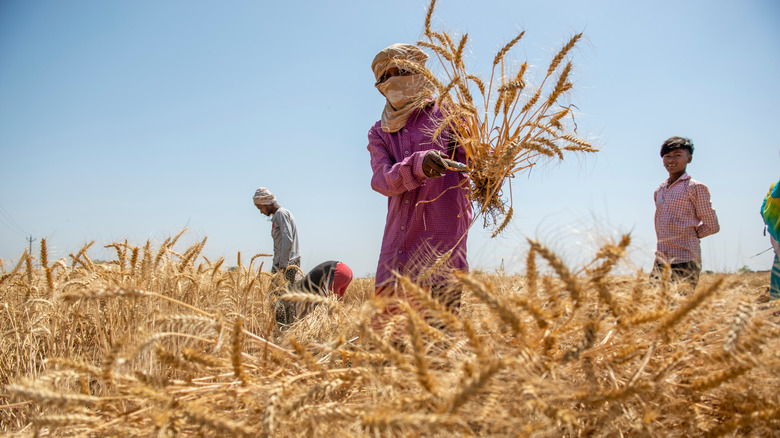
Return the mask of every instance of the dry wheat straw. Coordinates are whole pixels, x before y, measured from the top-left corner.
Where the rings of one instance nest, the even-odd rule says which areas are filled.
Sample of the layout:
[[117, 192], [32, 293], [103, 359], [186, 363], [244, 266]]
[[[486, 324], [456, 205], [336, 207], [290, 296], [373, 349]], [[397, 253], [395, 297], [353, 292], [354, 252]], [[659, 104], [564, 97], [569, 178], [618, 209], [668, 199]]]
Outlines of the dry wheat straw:
[[565, 363], [575, 359], [584, 351], [592, 347], [595, 340], [597, 329], [597, 324], [593, 321], [589, 321], [586, 326], [584, 335], [581, 341], [571, 349], [567, 351], [561, 359], [561, 363]]
[[47, 406], [63, 407], [68, 406], [86, 406], [95, 405], [101, 403], [105, 399], [79, 394], [67, 394], [33, 386], [25, 386], [11, 383], [5, 386], [5, 392], [10, 396], [33, 401], [41, 404]]
[[256, 437], [259, 431], [254, 428], [236, 421], [232, 421], [227, 419], [221, 418], [212, 414], [204, 407], [196, 405], [186, 405], [182, 407], [181, 412], [194, 424], [205, 428], [217, 433], [218, 436], [233, 436]]
[[179, 370], [187, 372], [196, 372], [198, 367], [189, 361], [185, 360], [177, 355], [170, 352], [158, 343], [155, 346], [155, 355], [162, 364], [167, 365]]
[[306, 348], [297, 341], [294, 337], [290, 337], [288, 340], [298, 358], [298, 360], [302, 362], [307, 370], [314, 371], [318, 371], [322, 369], [322, 366], [318, 362]]
[[413, 349], [412, 354], [414, 362], [417, 379], [421, 386], [432, 395], [436, 395], [436, 385], [435, 380], [429, 371], [429, 365], [427, 357], [427, 350], [422, 336], [421, 329], [422, 326], [427, 326], [410, 306], [406, 305], [404, 307], [407, 317], [407, 329]]
[[505, 366], [507, 365], [507, 361], [495, 360], [485, 364], [485, 366], [477, 371], [476, 375], [468, 377], [456, 391], [454, 395], [440, 408], [439, 413], [447, 413], [451, 414], [455, 412], [462, 406], [476, 395], [485, 387], [489, 380]]
[[82, 426], [102, 420], [101, 417], [91, 415], [72, 413], [73, 414], [46, 415], [35, 418], [33, 421], [34, 426], [38, 428], [45, 427], [60, 427], [73, 425]]
[[665, 333], [687, 315], [716, 292], [719, 291], [724, 282], [724, 278], [721, 277], [717, 279], [705, 289], [699, 289], [696, 294], [664, 319], [656, 329], [656, 332], [661, 333]]
[[419, 286], [413, 283], [408, 277], [400, 276], [398, 279], [399, 283], [404, 291], [411, 293], [414, 298], [422, 303], [429, 313], [430, 311], [433, 317], [442, 322], [448, 330], [461, 331], [468, 337], [469, 342], [476, 351], [480, 351], [483, 347], [483, 343], [479, 337], [476, 330], [470, 321], [460, 319], [446, 306], [432, 297], [429, 293]]
[[504, 322], [510, 326], [518, 337], [523, 338], [525, 331], [522, 323], [518, 315], [502, 300], [498, 298], [496, 293], [487, 285], [477, 281], [473, 278], [461, 273], [455, 273], [456, 278], [471, 290], [477, 297], [488, 305]]

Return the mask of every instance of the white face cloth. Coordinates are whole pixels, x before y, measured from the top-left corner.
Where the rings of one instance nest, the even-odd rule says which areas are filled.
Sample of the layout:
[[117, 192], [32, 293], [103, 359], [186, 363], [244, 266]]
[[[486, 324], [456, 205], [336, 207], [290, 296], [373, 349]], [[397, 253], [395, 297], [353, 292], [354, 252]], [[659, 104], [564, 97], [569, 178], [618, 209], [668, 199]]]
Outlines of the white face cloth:
[[404, 126], [411, 113], [416, 109], [422, 107], [430, 94], [426, 86], [428, 82], [422, 75], [418, 75], [401, 76], [397, 76], [389, 78], [380, 84], [376, 85], [377, 89], [386, 97], [387, 103], [383, 111], [382, 118], [382, 129], [386, 132], [396, 132]]

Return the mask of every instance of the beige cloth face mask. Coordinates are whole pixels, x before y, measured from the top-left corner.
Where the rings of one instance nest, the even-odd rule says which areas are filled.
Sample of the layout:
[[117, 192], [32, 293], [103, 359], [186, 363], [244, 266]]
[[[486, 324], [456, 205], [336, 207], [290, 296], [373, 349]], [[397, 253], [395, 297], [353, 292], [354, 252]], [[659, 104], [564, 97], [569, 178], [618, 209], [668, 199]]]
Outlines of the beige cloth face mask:
[[[404, 76], [395, 76], [375, 85], [380, 92], [387, 100], [382, 115], [382, 131], [390, 133], [394, 133], [404, 127], [408, 118], [415, 109], [423, 107], [432, 93], [428, 89], [430, 84], [424, 76], [416, 74]], [[393, 67], [399, 68], [397, 61], [402, 60], [424, 66], [429, 56], [412, 44], [396, 43], [379, 52], [375, 57], [371, 66], [377, 83], [389, 69]]]
[[420, 108], [430, 94], [426, 86], [428, 81], [421, 75], [396, 76], [389, 78], [376, 86], [379, 91], [387, 100], [382, 116], [382, 128], [384, 132], [396, 132], [401, 129], [405, 125], [408, 118], [415, 109]]

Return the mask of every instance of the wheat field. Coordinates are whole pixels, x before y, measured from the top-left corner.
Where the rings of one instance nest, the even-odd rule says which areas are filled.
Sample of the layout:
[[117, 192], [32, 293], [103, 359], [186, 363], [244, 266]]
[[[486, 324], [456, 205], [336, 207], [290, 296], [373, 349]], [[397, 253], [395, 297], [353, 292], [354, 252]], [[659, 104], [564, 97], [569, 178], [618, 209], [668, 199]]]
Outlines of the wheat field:
[[611, 272], [622, 263], [630, 238], [604, 245], [584, 267], [567, 267], [552, 250], [531, 240], [523, 275], [477, 273], [457, 275], [464, 292], [462, 312], [454, 316], [405, 278], [400, 283], [425, 306], [423, 314], [410, 305], [392, 323], [404, 328], [402, 337], [393, 337], [394, 327], [375, 333], [368, 321], [382, 304], [373, 299], [373, 279], [356, 277], [342, 301], [312, 297], [320, 305], [284, 332], [276, 328], [270, 300], [282, 279], [262, 271], [264, 255], [247, 258], [237, 254], [235, 266], [201, 256], [206, 240], [177, 252], [178, 235], [157, 246], [114, 242], [115, 259], [98, 263], [88, 256], [92, 243], [66, 258], [49, 261], [44, 239], [38, 255], [25, 253], [15, 265], [3, 265], [0, 286], [2, 293], [2, 360], [0, 364], [0, 429], [7, 436], [358, 436], [773, 436], [780, 430], [780, 366], [777, 307], [767, 302], [768, 273], [704, 275], [695, 292], [683, 284], [650, 284], [646, 274], [616, 275]]

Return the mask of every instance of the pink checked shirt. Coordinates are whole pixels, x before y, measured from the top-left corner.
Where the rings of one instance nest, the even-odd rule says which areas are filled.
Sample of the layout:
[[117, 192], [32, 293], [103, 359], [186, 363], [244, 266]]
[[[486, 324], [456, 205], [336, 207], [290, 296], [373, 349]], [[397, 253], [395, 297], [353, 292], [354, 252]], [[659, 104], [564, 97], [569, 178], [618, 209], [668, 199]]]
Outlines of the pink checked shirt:
[[[404, 128], [394, 133], [387, 133], [381, 130], [381, 122], [377, 122], [368, 132], [368, 146], [373, 174], [371, 184], [374, 190], [386, 196], [388, 200], [388, 211], [376, 275], [376, 286], [390, 286], [394, 277], [392, 271], [397, 270], [403, 274], [414, 277], [424, 269], [420, 266], [430, 266], [431, 255], [440, 255], [453, 248], [450, 264], [452, 268], [468, 271], [466, 252], [466, 235], [472, 216], [471, 206], [467, 198], [468, 181], [465, 174], [447, 170], [444, 177], [427, 179], [422, 170], [423, 159], [428, 150], [437, 149], [452, 157], [447, 145], [448, 133], [443, 134], [437, 143], [432, 142], [432, 134], [436, 128], [436, 121], [442, 118], [441, 112], [434, 104], [411, 114]], [[465, 163], [465, 153], [461, 147], [456, 148], [454, 159]], [[445, 280], [440, 276], [429, 280], [428, 284], [437, 284]]]
[[705, 185], [691, 178], [688, 174], [684, 173], [679, 179], [667, 187], [668, 179], [658, 187], [654, 193], [654, 198], [656, 207], [655, 220], [655, 225], [657, 240], [656, 260], [677, 264], [695, 261], [701, 264], [701, 258], [700, 239], [719, 232], [719, 225], [716, 213], [711, 204], [709, 190]]

